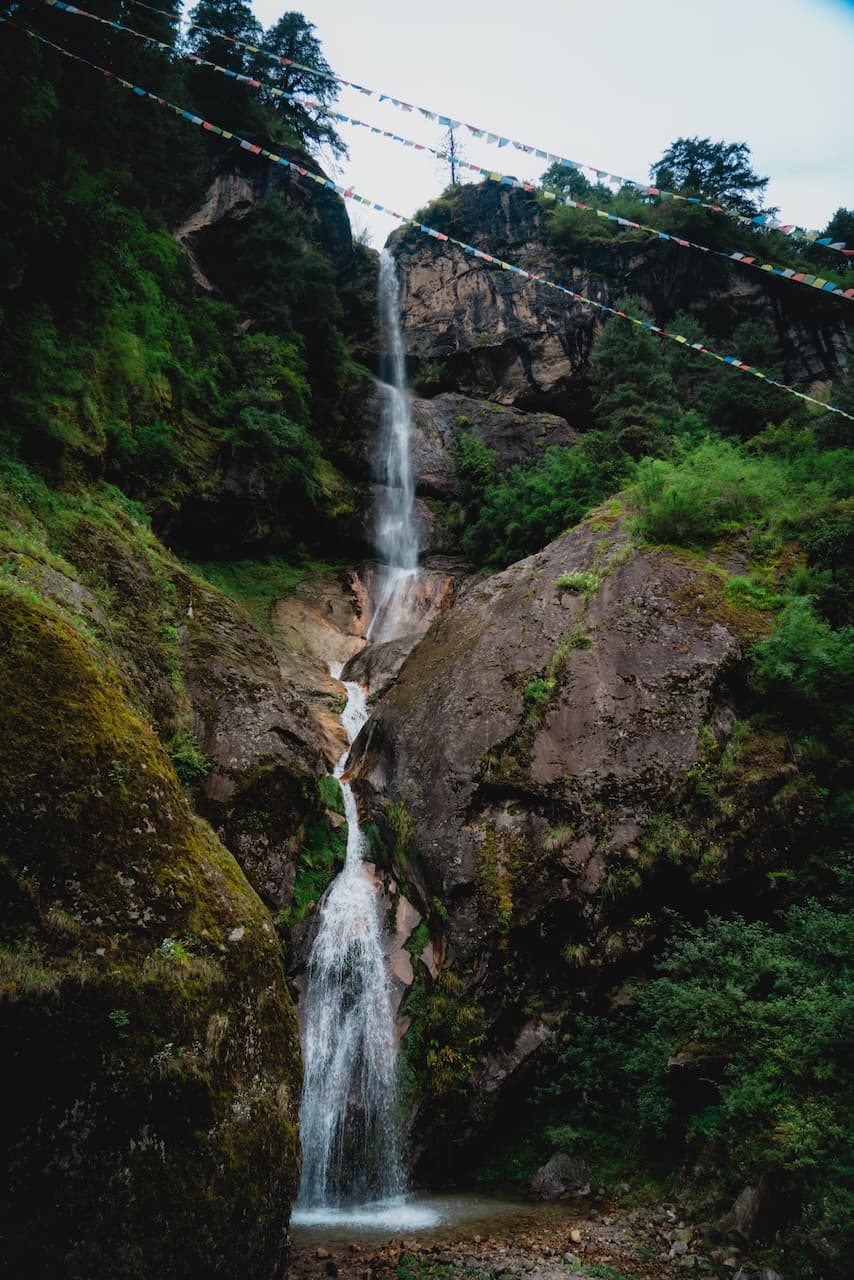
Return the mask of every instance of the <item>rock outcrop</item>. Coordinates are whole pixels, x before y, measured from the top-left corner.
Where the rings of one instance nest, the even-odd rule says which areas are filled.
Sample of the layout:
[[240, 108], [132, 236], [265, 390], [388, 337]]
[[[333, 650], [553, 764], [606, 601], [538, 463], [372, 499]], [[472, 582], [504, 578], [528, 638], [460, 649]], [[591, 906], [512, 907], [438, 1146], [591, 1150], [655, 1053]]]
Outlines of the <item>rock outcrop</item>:
[[290, 653], [285, 649], [280, 660], [272, 644], [229, 599], [202, 584], [185, 579], [180, 582], [187, 599], [187, 616], [181, 632], [186, 688], [193, 706], [195, 734], [212, 766], [204, 783], [204, 798], [200, 806], [268, 906], [277, 911], [290, 902], [298, 854], [308, 817], [318, 809], [317, 783], [326, 770], [321, 730], [288, 672]]
[[558, 1199], [574, 1193], [590, 1192], [589, 1170], [582, 1159], [559, 1152], [552, 1156], [547, 1163], [538, 1170], [531, 1182], [531, 1194], [538, 1199], [551, 1200]]
[[[773, 333], [786, 362], [787, 381], [827, 380], [843, 368], [850, 342], [844, 320], [826, 300], [710, 255], [704, 258], [648, 236], [606, 242], [585, 234], [584, 215], [579, 214], [579, 235], [561, 262], [546, 232], [547, 215], [533, 195], [488, 182], [460, 187], [444, 211], [440, 202], [433, 219], [438, 229], [612, 307], [622, 295], [633, 294], [646, 303], [659, 324], [666, 325], [678, 311], [689, 311], [711, 335], [729, 336], [740, 322], [756, 318]], [[543, 286], [521, 279], [410, 228], [395, 235], [392, 242], [399, 274], [402, 320], [410, 363], [415, 370], [429, 366], [441, 388], [526, 409], [547, 410], [582, 423], [588, 410], [587, 375], [589, 358], [605, 314]]]
[[546, 448], [554, 445], [570, 446], [578, 443], [580, 436], [563, 417], [547, 413], [531, 413], [491, 401], [484, 401], [453, 393], [443, 393], [431, 399], [417, 398], [413, 399], [411, 446], [414, 472], [419, 493], [438, 498], [459, 497], [459, 486], [454, 459], [454, 447], [461, 433], [469, 433], [494, 452], [497, 472], [504, 472], [516, 465], [528, 466], [540, 459]]
[[[336, 195], [317, 188], [310, 191], [287, 170], [274, 170], [264, 161], [257, 168], [228, 170], [214, 174], [197, 207], [188, 211], [171, 233], [188, 255], [196, 282], [206, 292], [228, 294], [233, 282], [233, 248], [238, 225], [251, 216], [258, 203], [274, 189], [292, 206], [301, 210], [307, 217], [318, 240], [329, 253], [339, 270], [349, 265], [352, 259], [352, 234], [345, 206]], [[316, 163], [306, 152], [286, 147], [282, 153], [290, 160], [316, 171]]]
[[[479, 1094], [476, 1113], [539, 1045], [575, 990], [618, 980], [628, 954], [643, 951], [655, 939], [661, 911], [743, 872], [746, 856], [759, 862], [780, 834], [772, 817], [760, 838], [752, 833], [751, 806], [792, 780], [786, 755], [772, 749], [745, 786], [755, 791], [741, 801], [745, 826], [715, 841], [694, 839], [675, 812], [708, 743], [725, 743], [734, 718], [733, 699], [744, 634], [756, 636], [760, 615], [730, 607], [721, 594], [727, 572], [686, 553], [633, 547], [616, 501], [527, 560], [466, 587], [407, 660], [356, 745], [356, 774], [381, 826], [392, 804], [409, 815], [408, 890], [427, 913], [461, 999], [481, 1011], [485, 1035], [471, 1083]], [[534, 990], [542, 1014], [534, 1024], [523, 1006]]]
[[[545, 412], [530, 412], [492, 400], [483, 400], [447, 391], [434, 397], [415, 396], [411, 405], [410, 452], [416, 495], [416, 519], [422, 556], [442, 556], [459, 552], [458, 539], [448, 528], [448, 505], [459, 501], [461, 493], [456, 454], [463, 436], [470, 436], [491, 450], [496, 474], [504, 474], [516, 465], [529, 466], [541, 459], [549, 446], [575, 446], [581, 437], [563, 417]], [[367, 546], [375, 542], [372, 514], [376, 490], [368, 480], [381, 478], [382, 429], [386, 391], [377, 383], [361, 409], [360, 421], [364, 444], [363, 473], [366, 514], [364, 536]]]
[[5, 587], [0, 598], [0, 677], [4, 722], [0, 743], [0, 831], [4, 910], [0, 959], [5, 1083], [10, 1101], [2, 1122], [8, 1170], [3, 1189], [4, 1261], [12, 1273], [38, 1277], [232, 1276], [243, 1271], [272, 1280], [281, 1274], [299, 1164], [297, 1121], [300, 1072], [296, 1026], [272, 921], [230, 854], [190, 809], [162, 746], [128, 703], [117, 670], [60, 613], [16, 587]]

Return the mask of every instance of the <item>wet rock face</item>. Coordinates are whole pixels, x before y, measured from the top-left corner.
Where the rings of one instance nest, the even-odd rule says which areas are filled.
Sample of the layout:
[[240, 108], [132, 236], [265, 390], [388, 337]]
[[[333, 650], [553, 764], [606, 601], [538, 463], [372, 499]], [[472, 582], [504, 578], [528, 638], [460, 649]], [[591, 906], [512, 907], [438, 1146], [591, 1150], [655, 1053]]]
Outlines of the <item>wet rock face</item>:
[[[739, 640], [725, 625], [705, 615], [696, 571], [666, 554], [631, 551], [625, 533], [591, 528], [591, 520], [539, 553], [468, 589], [404, 665], [398, 681], [371, 722], [362, 749], [361, 774], [369, 783], [412, 806], [432, 877], [446, 892], [478, 882], [478, 853], [488, 825], [540, 846], [555, 807], [576, 815], [573, 832], [557, 858], [547, 858], [539, 872], [577, 876], [590, 892], [600, 884], [605, 850], [600, 838], [608, 828], [607, 849], [628, 847], [637, 834], [643, 811], [697, 758], [697, 733], [713, 710], [716, 682], [739, 653]], [[558, 586], [561, 577], [587, 573], [597, 594], [590, 601]], [[686, 590], [698, 596], [694, 610], [675, 603]], [[607, 823], [595, 816], [594, 801], [608, 808]]]
[[125, 687], [102, 653], [50, 608], [6, 589], [0, 597], [0, 875], [5, 906], [0, 941], [0, 1008], [8, 1098], [1, 1120], [7, 1175], [3, 1185], [4, 1261], [13, 1274], [46, 1277], [231, 1276], [244, 1273], [273, 1280], [281, 1274], [299, 1165], [297, 1123], [300, 1071], [296, 1026], [272, 921], [233, 859], [206, 824], [192, 814], [163, 749], [126, 700]]
[[[828, 379], [844, 367], [849, 341], [842, 318], [830, 313], [820, 298], [715, 258], [692, 253], [650, 237], [649, 241], [597, 243], [582, 236], [591, 216], [579, 214], [580, 236], [571, 256], [560, 262], [546, 235], [546, 215], [533, 196], [489, 182], [461, 187], [455, 198], [452, 220], [444, 229], [455, 237], [611, 307], [626, 293], [643, 299], [661, 325], [679, 311], [690, 311], [711, 335], [729, 335], [742, 320], [757, 319], [774, 332], [787, 364], [787, 381]], [[413, 370], [425, 361], [438, 362], [437, 377], [443, 388], [521, 408], [551, 411], [583, 424], [588, 411], [587, 372], [592, 348], [605, 314], [547, 288], [468, 256], [446, 244], [410, 229], [394, 237], [405, 342]]]
[[[492, 450], [496, 470], [500, 475], [516, 465], [529, 466], [540, 460], [548, 446], [573, 446], [581, 437], [562, 416], [545, 412], [529, 412], [509, 405], [449, 392], [431, 398], [413, 397], [411, 409], [410, 448], [416, 492], [416, 517], [421, 554], [446, 555], [459, 551], [441, 519], [442, 505], [460, 498], [460, 488], [455, 455], [461, 436], [470, 435]], [[364, 440], [363, 477], [377, 474], [376, 452], [383, 416], [384, 388], [378, 383], [361, 408], [361, 427]], [[364, 537], [368, 546], [377, 543], [371, 515], [366, 515]], [[364, 484], [367, 512], [375, 511], [376, 486]]]
[[[414, 366], [423, 359], [439, 362], [441, 383], [465, 395], [532, 410], [574, 416], [586, 403], [586, 368], [598, 328], [596, 312], [565, 307], [554, 290], [520, 286], [518, 278], [457, 253], [438, 242], [413, 233], [398, 242], [395, 249], [400, 285], [402, 325]], [[542, 272], [533, 259], [537, 248], [545, 256], [541, 226], [526, 239], [527, 218], [515, 231], [512, 262]], [[490, 230], [478, 227], [478, 239], [486, 239]], [[490, 240], [490, 252], [498, 252]]]
[[553, 445], [569, 446], [578, 443], [579, 436], [562, 417], [546, 413], [530, 413], [502, 405], [452, 393], [443, 393], [432, 399], [414, 398], [412, 408], [412, 428], [411, 443], [413, 467], [419, 493], [438, 498], [460, 496], [454, 458], [454, 446], [461, 433], [468, 432], [494, 452], [496, 467], [501, 473], [516, 465], [530, 465], [541, 458], [545, 449]]
[[[674, 888], [667, 850], [652, 851], [648, 832], [678, 796], [700, 755], [703, 732], [725, 741], [733, 717], [728, 685], [741, 653], [739, 620], [721, 600], [721, 579], [691, 555], [634, 548], [613, 503], [541, 551], [497, 575], [469, 583], [409, 657], [355, 746], [357, 786], [380, 826], [390, 804], [405, 804], [417, 835], [408, 878], [419, 907], [439, 900], [446, 917], [437, 933], [466, 1001], [484, 1009], [488, 1029], [472, 1093], [475, 1118], [552, 1030], [580, 986], [596, 984], [626, 952], [643, 950], [655, 937], [657, 913], [673, 894], [704, 891], [688, 875]], [[542, 1015], [532, 1021], [524, 1002], [535, 991]]]

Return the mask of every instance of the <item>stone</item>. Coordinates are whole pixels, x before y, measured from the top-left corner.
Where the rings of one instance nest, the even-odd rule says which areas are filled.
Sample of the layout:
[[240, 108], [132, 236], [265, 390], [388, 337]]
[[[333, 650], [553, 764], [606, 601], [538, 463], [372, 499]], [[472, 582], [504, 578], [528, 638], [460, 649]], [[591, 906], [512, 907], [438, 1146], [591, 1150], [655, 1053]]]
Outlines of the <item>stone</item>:
[[581, 1243], [582, 1239], [582, 1232], [577, 1228], [572, 1228], [569, 1233], [571, 1241], [576, 1244]]
[[537, 1171], [531, 1182], [531, 1192], [536, 1198], [547, 1200], [560, 1198], [568, 1193], [588, 1184], [589, 1174], [583, 1161], [564, 1153], [555, 1153], [548, 1162]]
[[716, 1225], [716, 1230], [722, 1235], [735, 1234], [746, 1242], [771, 1240], [790, 1212], [787, 1198], [776, 1192], [771, 1181], [763, 1176], [756, 1186], [748, 1185], [742, 1189], [729, 1211]]
[[[388, 802], [405, 802], [418, 836], [409, 874], [416, 883], [428, 884], [448, 911], [441, 927], [457, 972], [468, 973], [460, 997], [500, 1013], [500, 1039], [487, 1038], [468, 1117], [484, 1115], [490, 1091], [505, 1085], [534, 1053], [551, 1017], [531, 1018], [513, 966], [536, 985], [538, 971], [568, 973], [563, 951], [570, 928], [582, 931], [583, 952], [607, 967], [608, 895], [601, 895], [605, 878], [645, 825], [671, 803], [699, 758], [700, 729], [728, 715], [725, 673], [740, 659], [743, 641], [723, 599], [708, 584], [702, 564], [666, 550], [647, 551], [632, 546], [622, 512], [602, 509], [536, 554], [497, 574], [464, 585], [405, 662], [354, 747], [352, 777], [361, 802], [382, 828]], [[530, 681], [554, 666], [554, 685], [542, 710], [534, 717], [524, 692]], [[588, 601], [557, 589], [562, 577], [591, 573], [595, 591]], [[700, 614], [682, 607], [702, 582], [707, 599]], [[560, 1016], [566, 997], [555, 993], [550, 1017]], [[650, 599], [668, 601], [664, 614], [649, 607]], [[435, 1135], [426, 1131], [414, 1136], [429, 1146]], [[524, 946], [515, 925], [524, 919]]]
[[294, 843], [294, 833], [310, 812], [305, 795], [315, 793], [317, 781], [326, 770], [323, 735], [282, 670], [282, 664], [270, 638], [261, 635], [248, 616], [221, 594], [196, 582], [182, 584], [184, 591], [193, 593], [194, 617], [183, 638], [184, 682], [194, 710], [196, 735], [211, 766], [205, 781], [201, 807], [239, 862], [254, 888], [275, 911], [290, 904], [298, 845]]

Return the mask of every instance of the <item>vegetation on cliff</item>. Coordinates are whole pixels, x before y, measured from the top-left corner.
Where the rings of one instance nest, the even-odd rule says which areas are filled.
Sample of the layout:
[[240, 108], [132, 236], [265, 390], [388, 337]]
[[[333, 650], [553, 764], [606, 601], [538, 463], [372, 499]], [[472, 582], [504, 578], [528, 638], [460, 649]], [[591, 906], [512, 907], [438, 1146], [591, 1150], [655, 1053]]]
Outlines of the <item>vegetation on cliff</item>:
[[[635, 546], [694, 568], [698, 586], [664, 598], [676, 617], [706, 617], [734, 630], [747, 652], [725, 695], [738, 708], [735, 725], [701, 725], [696, 762], [648, 816], [639, 839], [620, 859], [608, 854], [601, 893], [591, 897], [563, 949], [569, 972], [557, 977], [546, 939], [556, 917], [544, 910], [535, 943], [516, 902], [495, 918], [495, 858], [488, 856], [479, 912], [494, 928], [481, 950], [466, 941], [473, 913], [448, 900], [464, 1000], [488, 1005], [480, 1031], [494, 1061], [506, 1052], [526, 1007], [533, 1025], [544, 1009], [530, 993], [542, 995], [564, 1025], [495, 1114], [493, 1136], [478, 1144], [484, 1177], [529, 1176], [556, 1145], [586, 1158], [602, 1181], [683, 1188], [715, 1219], [747, 1184], [759, 1190], [757, 1221], [741, 1225], [753, 1240], [777, 1241], [788, 1274], [841, 1277], [851, 1249], [850, 1090], [851, 1016], [841, 961], [851, 941], [850, 835], [854, 666], [850, 561], [854, 467], [850, 424], [614, 317], [604, 323], [589, 360], [590, 413], [577, 447], [553, 449], [532, 464], [501, 470], [496, 453], [464, 429], [455, 443], [460, 492], [459, 544], [477, 568], [499, 568], [537, 551], [611, 493], [622, 497], [587, 516], [588, 528], [605, 529], [628, 511]], [[490, 851], [489, 797], [507, 827], [529, 823], [544, 802], [525, 755], [545, 716], [570, 701], [581, 671], [563, 685], [548, 662], [525, 679], [523, 727], [483, 759], [483, 795], [470, 804], [460, 842], [486, 812], [483, 847]], [[808, 272], [822, 252], [673, 202], [656, 206], [629, 189], [616, 194], [556, 167], [546, 178], [572, 197], [713, 246], [736, 248]], [[656, 285], [645, 298], [625, 297], [612, 304], [787, 380], [783, 354], [767, 317], [738, 318], [725, 304], [699, 315], [672, 305]], [[578, 210], [545, 205], [550, 250], [568, 275], [583, 266], [602, 277], [625, 244], [664, 268], [665, 248]], [[474, 196], [452, 188], [423, 215], [425, 222], [484, 247]], [[688, 146], [673, 147], [667, 181], [694, 196], [722, 194]], [[558, 856], [578, 837], [580, 813], [549, 796], [551, 823], [542, 847]], [[557, 589], [587, 600], [602, 589], [601, 567], [594, 564], [558, 578]], [[453, 1076], [440, 1087], [449, 1146], [465, 1112]], [[817, 393], [851, 412], [851, 374], [843, 372]], [[422, 1038], [442, 1013], [444, 994], [413, 1004]], [[544, 607], [538, 557], [531, 571], [531, 630]], [[763, 185], [747, 170], [729, 175], [746, 196]], [[446, 663], [445, 680], [463, 661], [449, 639]], [[533, 839], [524, 859], [529, 883], [537, 874]], [[828, 277], [849, 285], [851, 272], [832, 262]], [[427, 853], [434, 891], [444, 864]], [[737, 147], [728, 157], [742, 170], [749, 158]], [[507, 619], [492, 638], [507, 649]], [[848, 225], [842, 209], [831, 225]]]
[[294, 1194], [299, 1155], [295, 1112], [300, 1079], [295, 1020], [270, 919], [235, 862], [207, 825], [192, 814], [163, 747], [129, 704], [121, 677], [93, 640], [30, 587], [8, 579], [0, 586], [0, 691], [5, 712], [0, 761], [0, 868], [5, 906], [0, 931], [0, 988], [8, 1085], [16, 1100], [3, 1117], [3, 1141], [10, 1172], [4, 1191], [4, 1263], [32, 1276], [142, 1275], [158, 1269], [179, 1276], [231, 1274], [251, 1257], [258, 1274], [276, 1275], [283, 1261], [288, 1204]]
[[[366, 374], [341, 334], [345, 316], [352, 328], [371, 288], [365, 251], [350, 245], [347, 223], [334, 198], [302, 195], [263, 161], [227, 147], [5, 26], [2, 41], [4, 136], [1, 161], [9, 180], [0, 216], [0, 257], [4, 282], [0, 365], [16, 374], [0, 384], [0, 432], [4, 447], [55, 482], [76, 484], [104, 476], [151, 508], [157, 532], [227, 555], [326, 544], [354, 526], [353, 483], [341, 474], [357, 447], [348, 426]], [[252, 127], [257, 135], [315, 167], [301, 147], [327, 135], [305, 110], [264, 103], [246, 86], [188, 65], [124, 37], [34, 4], [30, 18], [40, 30], [99, 62], [235, 129]], [[224, 172], [242, 174], [260, 203], [246, 219], [223, 223], [230, 235], [207, 248], [205, 260], [219, 292], [199, 297], [187, 256], [171, 238], [168, 228], [200, 205], [211, 183]], [[309, 54], [317, 43], [300, 14], [290, 14], [269, 34], [274, 43]], [[229, 35], [236, 16], [258, 26], [246, 5], [206, 6], [205, 23]]]
[[[3, 725], [0, 753], [0, 867], [5, 903], [0, 926], [0, 1008], [15, 1104], [2, 1124], [10, 1175], [4, 1194], [4, 1264], [29, 1275], [280, 1275], [298, 1174], [299, 1045], [276, 929], [255, 888], [273, 902], [287, 894], [287, 863], [327, 834], [316, 778], [323, 766], [301, 735], [268, 640], [239, 608], [164, 544], [217, 564], [209, 571], [268, 627], [270, 602], [293, 586], [307, 553], [326, 552], [356, 520], [350, 410], [366, 377], [343, 326], [370, 334], [370, 267], [334, 198], [312, 207], [248, 156], [209, 145], [207, 136], [5, 26], [0, 34], [4, 191], [0, 211], [0, 643]], [[200, 73], [129, 38], [32, 3], [17, 17], [106, 67], [211, 117], [249, 128], [309, 164], [303, 144], [331, 139], [305, 114], [257, 106], [247, 87]], [[255, 204], [250, 215], [195, 243], [209, 277], [204, 291], [169, 229], [202, 206], [207, 190], [236, 179]], [[313, 55], [310, 25], [292, 13], [269, 36], [283, 50]], [[172, 25], [151, 14], [148, 30], [170, 40]], [[238, 755], [227, 740], [251, 714]], [[216, 27], [227, 6], [207, 16]]]

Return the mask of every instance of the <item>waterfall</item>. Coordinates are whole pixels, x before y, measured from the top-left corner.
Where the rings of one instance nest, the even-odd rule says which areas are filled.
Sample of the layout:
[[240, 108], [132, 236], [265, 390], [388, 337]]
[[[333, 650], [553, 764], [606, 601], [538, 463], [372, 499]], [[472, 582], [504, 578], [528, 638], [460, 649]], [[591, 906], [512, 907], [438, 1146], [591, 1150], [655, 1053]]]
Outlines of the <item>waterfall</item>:
[[410, 451], [411, 400], [406, 386], [404, 353], [399, 307], [399, 293], [394, 260], [390, 252], [384, 248], [380, 259], [378, 294], [382, 355], [380, 371], [383, 381], [383, 415], [377, 463], [379, 486], [376, 504], [376, 548], [383, 563], [380, 571], [378, 596], [367, 635], [368, 641], [376, 643], [392, 639], [404, 632], [418, 582], [419, 543], [415, 517], [415, 493]]
[[[342, 789], [348, 832], [345, 865], [320, 902], [318, 929], [308, 965], [303, 1022], [304, 1083], [301, 1107], [303, 1166], [295, 1220], [303, 1213], [392, 1198], [405, 1188], [398, 1142], [397, 1087], [397, 1046], [386, 975], [376, 890], [363, 865], [365, 838], [359, 826], [356, 804], [350, 785], [342, 779], [349, 754], [349, 745], [334, 770]], [[366, 693], [357, 683], [344, 682], [348, 700], [342, 721], [350, 744], [367, 718]], [[333, 666], [331, 673], [338, 679], [342, 668]]]
[[[371, 1215], [377, 1216], [376, 1202], [382, 1202], [382, 1222], [427, 1226], [436, 1216], [402, 1199], [406, 1186], [399, 1144], [396, 1034], [385, 965], [377, 889], [364, 868], [365, 838], [359, 826], [355, 796], [344, 778], [350, 747], [368, 717], [366, 691], [356, 683], [344, 681], [348, 701], [342, 719], [349, 745], [333, 770], [341, 785], [348, 831], [345, 865], [319, 903], [317, 932], [307, 967], [305, 993], [301, 1001], [304, 1071], [301, 1116], [303, 1165], [294, 1223], [326, 1221], [345, 1212], [355, 1222], [353, 1207], [372, 1202]], [[384, 407], [378, 463], [376, 546], [382, 562], [373, 614], [366, 638], [372, 644], [390, 640], [412, 629], [419, 579], [414, 484], [410, 455], [411, 404], [406, 384], [397, 281], [393, 257], [383, 250], [379, 275], [379, 309], [383, 343]], [[332, 676], [340, 679], [341, 667], [331, 667]]]

